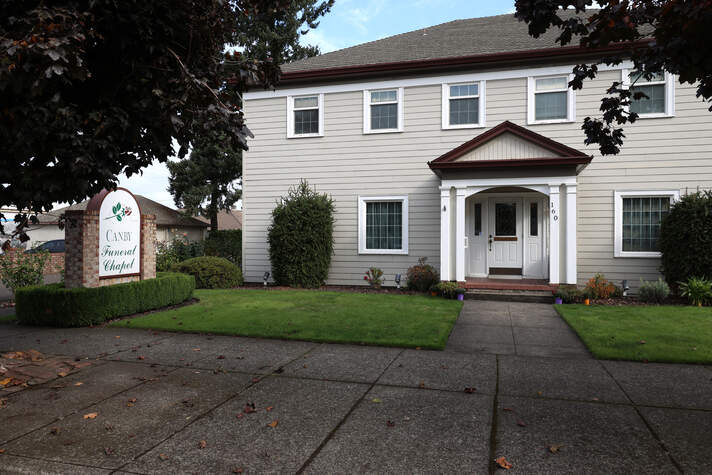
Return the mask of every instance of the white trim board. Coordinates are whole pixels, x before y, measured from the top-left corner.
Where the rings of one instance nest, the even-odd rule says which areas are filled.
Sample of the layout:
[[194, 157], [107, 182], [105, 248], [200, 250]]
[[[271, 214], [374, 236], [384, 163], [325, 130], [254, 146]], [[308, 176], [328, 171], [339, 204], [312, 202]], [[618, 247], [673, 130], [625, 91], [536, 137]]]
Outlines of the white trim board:
[[[340, 84], [313, 86], [308, 85], [283, 89], [254, 91], [244, 93], [242, 98], [246, 101], [250, 100], [283, 97], [293, 95], [304, 95], [321, 93], [325, 94], [330, 93], [361, 91], [368, 89], [390, 89], [402, 87], [411, 87], [460, 82], [469, 82], [521, 78], [532, 76], [558, 75], [571, 74], [574, 64], [561, 66], [549, 66], [536, 68], [516, 69], [443, 75], [425, 76], [410, 78], [403, 78], [388, 80], [378, 80], [357, 82], [349, 82]], [[599, 65], [598, 71], [620, 70], [624, 68], [632, 68], [632, 62], [626, 61], [616, 66]]]

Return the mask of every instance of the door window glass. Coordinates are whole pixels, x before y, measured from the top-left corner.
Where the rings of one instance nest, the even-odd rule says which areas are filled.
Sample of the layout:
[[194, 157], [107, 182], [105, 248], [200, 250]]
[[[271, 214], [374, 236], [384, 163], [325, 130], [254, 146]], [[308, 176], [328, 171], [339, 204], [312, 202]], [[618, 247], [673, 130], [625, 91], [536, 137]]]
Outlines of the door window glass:
[[482, 229], [482, 210], [481, 203], [475, 203], [475, 207], [474, 214], [475, 212], [474, 223], [474, 232], [475, 236], [481, 235]]
[[495, 203], [495, 235], [500, 236], [516, 236], [516, 203]]
[[530, 236], [538, 236], [538, 206], [536, 202], [530, 202]]

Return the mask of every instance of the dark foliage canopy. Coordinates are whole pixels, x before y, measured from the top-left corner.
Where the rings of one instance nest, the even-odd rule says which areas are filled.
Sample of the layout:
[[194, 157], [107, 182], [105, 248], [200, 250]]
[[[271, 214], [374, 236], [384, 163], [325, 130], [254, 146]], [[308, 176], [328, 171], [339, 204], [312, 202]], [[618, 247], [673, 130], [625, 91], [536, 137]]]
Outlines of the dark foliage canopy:
[[312, 288], [322, 286], [327, 279], [333, 250], [334, 206], [332, 199], [325, 194], [320, 194], [310, 187], [306, 181], [302, 181], [295, 187], [291, 187], [287, 194], [271, 213], [273, 221], [268, 231], [268, 239], [273, 278], [277, 284], [298, 287]]
[[[712, 29], [712, 4], [706, 0], [642, 0], [636, 1], [598, 0], [516, 0], [516, 17], [528, 23], [531, 36], [537, 37], [553, 27], [560, 31], [557, 41], [563, 46], [573, 43], [592, 50], [617, 44], [621, 46], [617, 53], [600, 56], [598, 64], [618, 65], [626, 59], [632, 60], [635, 69], [647, 80], [654, 74], [666, 71], [676, 75], [681, 83], [696, 84], [697, 96], [708, 102], [712, 99]], [[601, 99], [601, 118], [586, 117], [582, 127], [586, 135], [585, 144], [598, 144], [602, 155], [619, 153], [625, 136], [621, 126], [635, 121], [639, 115], [628, 110], [631, 100], [646, 97], [642, 92], [632, 93], [617, 80], [608, 88], [607, 95]], [[573, 71], [574, 77], [569, 86], [581, 90], [585, 79], [595, 78], [599, 70], [596, 64], [578, 64]], [[575, 9], [580, 15], [562, 17], [562, 9]], [[597, 8], [601, 10], [583, 13], [586, 8]]]
[[674, 204], [670, 212], [663, 220], [661, 224], [659, 243], [662, 254], [661, 270], [668, 284], [673, 288], [677, 288], [680, 281], [684, 282], [691, 277], [695, 277], [712, 279], [712, 191], [701, 191], [683, 196], [680, 201]]

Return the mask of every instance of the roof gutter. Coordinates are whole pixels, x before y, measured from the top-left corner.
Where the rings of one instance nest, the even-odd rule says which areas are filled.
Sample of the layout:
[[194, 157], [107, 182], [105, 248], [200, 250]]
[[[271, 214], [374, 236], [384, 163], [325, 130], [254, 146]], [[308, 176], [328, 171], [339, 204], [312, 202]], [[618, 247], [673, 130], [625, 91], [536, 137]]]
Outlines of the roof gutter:
[[593, 49], [579, 46], [571, 46], [476, 55], [408, 61], [349, 66], [323, 69], [286, 72], [282, 73], [279, 86], [289, 85], [317, 80], [326, 81], [381, 76], [385, 74], [406, 74], [470, 68], [475, 67], [480, 68], [535, 63], [560, 59], [600, 57], [609, 54], [629, 51], [646, 44], [652, 40], [640, 40], [633, 42], [617, 43], [606, 47]]

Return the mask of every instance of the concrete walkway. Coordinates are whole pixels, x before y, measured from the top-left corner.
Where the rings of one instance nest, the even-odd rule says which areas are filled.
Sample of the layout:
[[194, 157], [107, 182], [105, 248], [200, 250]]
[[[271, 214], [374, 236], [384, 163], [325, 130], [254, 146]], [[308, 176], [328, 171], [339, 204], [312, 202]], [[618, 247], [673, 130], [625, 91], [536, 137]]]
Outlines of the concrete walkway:
[[[304, 473], [363, 472], [378, 473], [494, 473], [496, 457], [505, 457], [513, 466], [509, 473], [712, 473], [712, 369], [700, 366], [599, 362], [580, 352], [572, 357], [544, 357], [531, 355], [553, 350], [532, 349], [528, 346], [549, 347], [548, 337], [566, 334], [546, 306], [468, 301], [447, 352], [438, 352], [115, 329], [37, 329], [0, 325], [0, 351], [35, 349], [49, 355], [68, 355], [92, 364], [61, 378], [6, 395], [0, 405], [0, 471], [4, 473], [254, 473], [261, 472]], [[482, 341], [471, 350], [465, 332]], [[540, 319], [541, 327], [526, 326]], [[481, 335], [489, 331], [494, 343]]]

